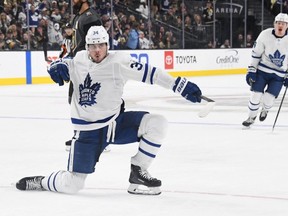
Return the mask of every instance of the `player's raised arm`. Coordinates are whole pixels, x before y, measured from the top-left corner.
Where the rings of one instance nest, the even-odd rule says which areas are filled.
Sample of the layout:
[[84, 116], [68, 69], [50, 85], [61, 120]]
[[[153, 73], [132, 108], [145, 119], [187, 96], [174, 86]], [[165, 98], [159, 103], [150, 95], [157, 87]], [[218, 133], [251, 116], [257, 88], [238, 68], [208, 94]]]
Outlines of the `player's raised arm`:
[[202, 93], [199, 87], [194, 83], [190, 82], [187, 78], [183, 77], [179, 77], [176, 79], [170, 75], [166, 72], [162, 71], [162, 68], [155, 67], [146, 63], [138, 62], [133, 59], [129, 56], [123, 57], [119, 56], [122, 60], [120, 64], [121, 70], [120, 68], [121, 73], [126, 79], [130, 79], [142, 82], [148, 84], [153, 85], [155, 84], [163, 87], [167, 89], [172, 89], [176, 93], [180, 94], [182, 96], [186, 99], [194, 103], [201, 102], [201, 97]]

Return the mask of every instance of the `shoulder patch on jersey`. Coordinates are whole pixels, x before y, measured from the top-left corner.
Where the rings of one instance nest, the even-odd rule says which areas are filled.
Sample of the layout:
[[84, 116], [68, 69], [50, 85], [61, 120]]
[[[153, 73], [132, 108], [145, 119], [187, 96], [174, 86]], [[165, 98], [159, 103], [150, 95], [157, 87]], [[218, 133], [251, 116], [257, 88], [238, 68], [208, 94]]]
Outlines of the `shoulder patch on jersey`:
[[283, 62], [285, 58], [285, 55], [281, 55], [280, 51], [278, 50], [276, 50], [273, 55], [269, 54], [269, 57], [272, 63], [279, 67], [282, 67], [283, 66]]
[[88, 73], [84, 81], [84, 84], [80, 84], [79, 87], [79, 95], [80, 93], [79, 104], [82, 106], [92, 106], [92, 105], [97, 103], [96, 100], [96, 95], [99, 90], [101, 86], [101, 84], [100, 83], [96, 83], [92, 84], [92, 80], [90, 74]]

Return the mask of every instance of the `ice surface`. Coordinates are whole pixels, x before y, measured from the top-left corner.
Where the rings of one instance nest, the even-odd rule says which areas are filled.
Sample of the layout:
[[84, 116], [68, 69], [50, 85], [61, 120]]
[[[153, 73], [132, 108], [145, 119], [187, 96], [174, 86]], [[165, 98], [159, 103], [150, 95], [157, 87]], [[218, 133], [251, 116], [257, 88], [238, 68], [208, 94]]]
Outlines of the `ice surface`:
[[103, 153], [94, 173], [87, 178], [85, 189], [76, 195], [67, 195], [48, 192], [18, 191], [13, 184], [22, 177], [34, 175], [47, 175], [60, 169], [65, 170], [68, 154], [65, 150], [64, 142], [72, 137], [72, 128], [69, 118], [69, 106], [67, 102], [67, 94], [68, 86], [44, 85], [0, 86], [1, 105], [0, 110], [1, 131], [0, 154], [0, 216], [7, 216], [52, 216], [103, 216], [153, 216], [157, 215], [174, 216], [288, 216], [288, 116], [287, 99], [285, 100], [273, 133], [272, 127], [284, 90], [284, 88], [265, 121], [260, 123], [258, 119], [250, 130], [242, 130], [242, 123], [247, 117], [247, 106], [250, 93], [243, 74], [227, 76], [195, 77], [190, 79], [199, 85], [204, 95], [216, 100], [216, 105], [211, 113], [205, 118], [199, 118], [197, 114], [205, 105], [201, 104], [192, 104], [170, 91], [160, 87], [131, 82], [127, 84], [124, 94], [127, 110], [143, 110], [164, 115], [169, 120], [169, 132], [158, 155], [149, 171], [154, 176], [162, 180], [162, 194], [158, 196], [136, 196], [127, 193], [130, 164], [130, 157], [134, 155], [138, 147], [136, 143], [122, 146], [112, 145], [110, 153]]

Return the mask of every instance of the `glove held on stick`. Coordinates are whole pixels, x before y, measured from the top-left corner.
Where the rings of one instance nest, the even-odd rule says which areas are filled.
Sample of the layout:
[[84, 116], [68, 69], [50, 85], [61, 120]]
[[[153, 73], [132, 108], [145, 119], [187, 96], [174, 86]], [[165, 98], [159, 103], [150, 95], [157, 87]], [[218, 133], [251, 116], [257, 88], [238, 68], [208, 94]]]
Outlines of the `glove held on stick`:
[[194, 103], [199, 102], [200, 104], [201, 100], [201, 97], [202, 93], [198, 86], [195, 84], [189, 81], [185, 78], [178, 77], [175, 82], [174, 86], [173, 87], [173, 91], [180, 94], [186, 99]]

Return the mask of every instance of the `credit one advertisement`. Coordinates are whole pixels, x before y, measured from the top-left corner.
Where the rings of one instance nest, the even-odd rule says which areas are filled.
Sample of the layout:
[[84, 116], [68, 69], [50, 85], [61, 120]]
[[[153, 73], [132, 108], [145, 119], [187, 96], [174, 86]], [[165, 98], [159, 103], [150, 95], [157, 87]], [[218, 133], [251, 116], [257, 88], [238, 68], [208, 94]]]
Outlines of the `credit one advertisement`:
[[237, 74], [246, 73], [247, 68], [250, 62], [251, 56], [251, 49], [206, 49], [200, 50], [172, 50], [150, 51], [135, 51], [130, 54], [136, 60], [141, 62], [148, 63], [161, 68], [170, 73], [176, 76], [181, 75], [191, 76], [206, 75]]

